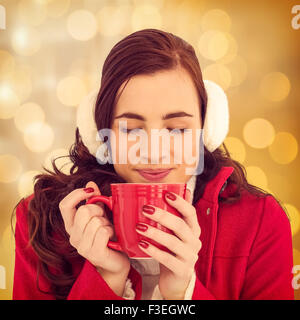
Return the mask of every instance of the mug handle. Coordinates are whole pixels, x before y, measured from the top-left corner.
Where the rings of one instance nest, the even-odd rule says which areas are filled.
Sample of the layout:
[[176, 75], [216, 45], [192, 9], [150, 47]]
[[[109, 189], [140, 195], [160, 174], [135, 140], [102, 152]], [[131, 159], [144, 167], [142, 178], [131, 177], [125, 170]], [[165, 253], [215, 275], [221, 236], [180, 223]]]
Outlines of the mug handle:
[[[97, 202], [101, 202], [108, 206], [111, 211], [113, 206], [112, 203], [112, 196], [109, 197], [101, 195], [97, 195], [92, 197], [87, 200], [86, 204], [93, 204]], [[112, 249], [119, 251], [124, 252], [119, 242], [116, 242], [109, 240], [107, 246]]]

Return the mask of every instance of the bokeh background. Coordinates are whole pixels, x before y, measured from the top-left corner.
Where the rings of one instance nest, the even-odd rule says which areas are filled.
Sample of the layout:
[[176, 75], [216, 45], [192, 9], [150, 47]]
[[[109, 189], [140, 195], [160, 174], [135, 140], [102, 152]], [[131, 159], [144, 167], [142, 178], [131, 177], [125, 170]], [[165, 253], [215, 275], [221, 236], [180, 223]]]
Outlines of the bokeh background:
[[[204, 0], [190, 1], [168, 0], [19, 0], [0, 0], [0, 4], [5, 10], [5, 29], [0, 29], [0, 254], [0, 299], [11, 299], [13, 282], [14, 260], [14, 240], [10, 225], [10, 219], [14, 207], [21, 197], [31, 194], [33, 189], [33, 177], [41, 171], [43, 166], [50, 168], [50, 160], [57, 156], [65, 155], [74, 141], [76, 109], [82, 98], [92, 89], [99, 88], [102, 65], [112, 46], [125, 36], [137, 30], [151, 27], [165, 30], [181, 36], [195, 48], [205, 79], [213, 80], [223, 87], [229, 97], [231, 122], [226, 144], [233, 157], [245, 166], [249, 181], [274, 194], [283, 203], [289, 214], [293, 235], [294, 265], [300, 265], [299, 170], [300, 66], [299, 52], [300, 42], [300, 30], [292, 28], [292, 7], [300, 1], [248, 1]], [[63, 158], [58, 162], [67, 173], [71, 165]], [[300, 288], [294, 292], [296, 299], [300, 299]]]

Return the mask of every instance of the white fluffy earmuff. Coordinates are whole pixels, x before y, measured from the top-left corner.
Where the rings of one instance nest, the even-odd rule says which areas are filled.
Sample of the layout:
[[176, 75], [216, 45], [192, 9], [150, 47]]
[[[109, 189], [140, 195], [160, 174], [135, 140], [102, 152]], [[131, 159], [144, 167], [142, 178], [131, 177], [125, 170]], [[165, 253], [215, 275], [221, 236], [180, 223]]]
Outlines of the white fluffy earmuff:
[[[224, 141], [228, 132], [229, 126], [229, 114], [227, 97], [223, 89], [213, 81], [208, 80], [204, 80], [205, 87], [207, 94], [207, 107], [204, 125], [203, 128], [203, 134], [204, 144], [209, 151], [212, 152], [218, 148]], [[82, 139], [82, 141], [92, 155], [96, 156], [97, 150], [101, 143], [97, 133], [97, 129], [94, 117], [95, 106], [98, 93], [98, 90], [93, 90], [84, 98], [78, 107], [77, 112], [77, 126]]]
[[88, 95], [84, 97], [77, 109], [77, 120], [76, 120], [80, 135], [82, 139], [83, 144], [87, 147], [89, 151], [92, 155], [96, 156], [97, 149], [98, 149], [101, 143], [98, 137], [96, 124], [94, 118], [95, 106], [98, 93], [98, 89], [94, 89], [96, 90], [91, 91]]
[[203, 134], [204, 144], [209, 151], [212, 152], [218, 148], [222, 144], [226, 137], [229, 129], [229, 113], [227, 96], [222, 88], [214, 82], [210, 80], [204, 80], [204, 83], [207, 95], [207, 107], [203, 129]]

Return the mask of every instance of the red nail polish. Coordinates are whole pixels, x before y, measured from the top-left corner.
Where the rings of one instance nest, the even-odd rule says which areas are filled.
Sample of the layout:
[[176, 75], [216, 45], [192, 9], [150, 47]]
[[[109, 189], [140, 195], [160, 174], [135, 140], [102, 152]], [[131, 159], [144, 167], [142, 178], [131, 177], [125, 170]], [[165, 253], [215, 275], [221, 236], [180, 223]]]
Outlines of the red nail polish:
[[169, 192], [168, 192], [165, 194], [166, 198], [167, 198], [173, 201], [176, 200], [176, 196], [173, 194]]
[[149, 214], [153, 214], [155, 212], [155, 208], [153, 208], [153, 207], [148, 205], [144, 205], [143, 207], [143, 211], [144, 211]]
[[136, 229], [141, 230], [139, 231], [145, 232], [148, 228], [148, 226], [143, 224], [138, 223], [136, 226]]
[[140, 246], [144, 248], [148, 248], [149, 244], [141, 240], [139, 243]]
[[88, 188], [84, 188], [83, 191], [87, 192], [85, 193], [90, 193], [94, 192], [94, 189], [90, 187]]

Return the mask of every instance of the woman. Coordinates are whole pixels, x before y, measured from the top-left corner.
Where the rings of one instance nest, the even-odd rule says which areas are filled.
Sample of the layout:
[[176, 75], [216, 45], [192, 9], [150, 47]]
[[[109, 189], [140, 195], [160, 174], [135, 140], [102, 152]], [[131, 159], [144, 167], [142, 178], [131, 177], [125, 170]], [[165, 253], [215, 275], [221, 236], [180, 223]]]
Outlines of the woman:
[[[215, 101], [215, 109], [208, 108], [209, 101], [213, 101], [218, 91], [204, 84], [199, 64], [194, 49], [183, 40], [173, 34], [154, 29], [144, 29], [129, 35], [114, 46], [105, 61], [102, 72], [101, 86], [95, 103], [79, 109], [75, 143], [70, 150], [70, 158], [73, 164], [69, 175], [62, 173], [53, 162], [54, 170], [37, 176], [33, 194], [18, 204], [16, 212], [16, 254], [13, 299], [250, 299], [293, 299], [292, 278], [292, 247], [291, 230], [287, 216], [274, 197], [247, 182], [242, 165], [232, 159], [223, 143], [225, 151], [219, 148], [225, 137], [228, 129], [226, 113], [217, 112], [221, 102]], [[137, 225], [137, 232], [166, 246], [172, 253], [167, 254], [145, 241], [139, 246], [154, 259], [145, 262], [131, 260], [124, 254], [108, 248], [107, 241], [114, 236], [113, 222], [109, 212], [100, 204], [85, 204], [91, 196], [101, 194], [110, 196], [110, 183], [137, 182], [145, 183], [155, 180], [155, 169], [169, 169], [168, 174], [155, 182], [186, 182], [189, 190], [185, 199], [171, 193], [166, 200], [182, 214], [183, 218], [175, 217], [165, 211], [152, 206], [143, 211], [145, 215], [174, 231], [175, 235], [169, 235], [148, 225]], [[162, 164], [163, 152], [159, 153], [159, 164], [103, 162], [96, 156], [99, 143], [95, 138], [93, 124], [96, 130], [111, 129], [115, 134], [114, 148], [109, 144], [109, 156], [119, 159], [121, 147], [120, 134], [129, 136], [133, 129], [143, 129], [148, 133], [153, 129], [189, 129], [194, 133], [202, 127], [207, 134], [204, 138], [203, 169], [199, 174], [185, 174], [192, 164], [176, 164], [174, 160], [176, 149], [170, 148], [171, 164]], [[134, 145], [129, 138], [126, 152]], [[191, 146], [195, 154], [197, 143], [192, 141]], [[127, 128], [122, 128], [121, 121], [126, 121]]]

